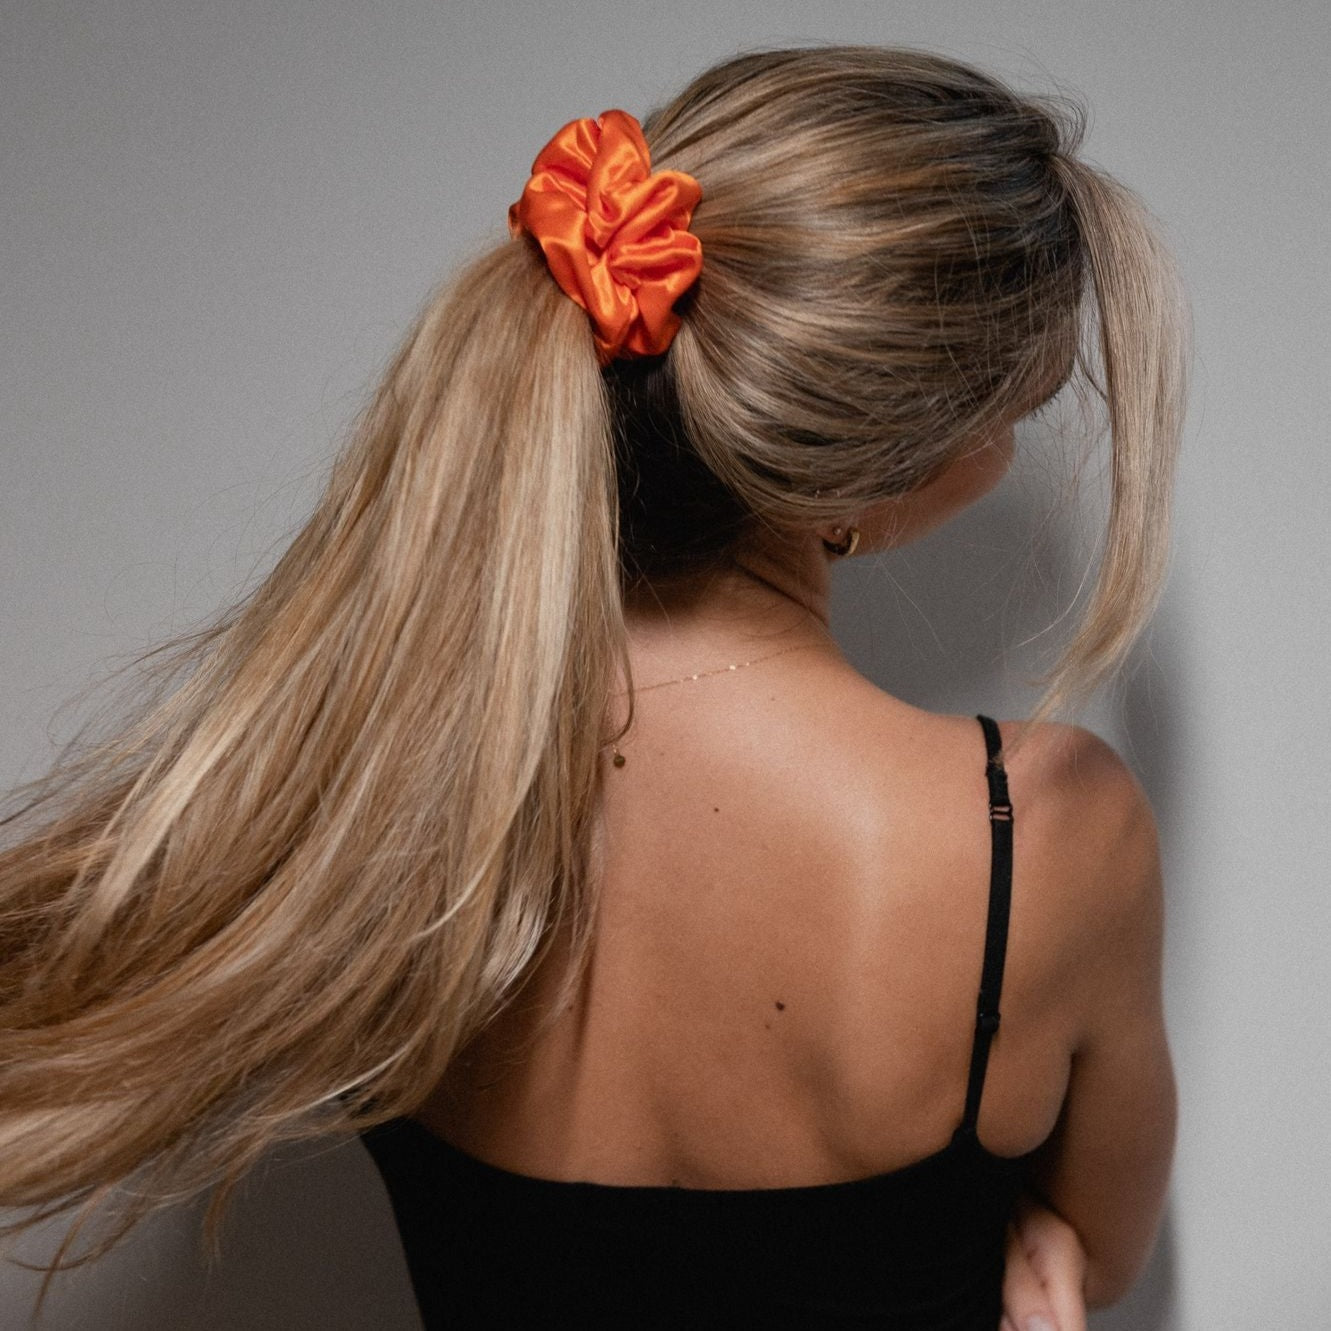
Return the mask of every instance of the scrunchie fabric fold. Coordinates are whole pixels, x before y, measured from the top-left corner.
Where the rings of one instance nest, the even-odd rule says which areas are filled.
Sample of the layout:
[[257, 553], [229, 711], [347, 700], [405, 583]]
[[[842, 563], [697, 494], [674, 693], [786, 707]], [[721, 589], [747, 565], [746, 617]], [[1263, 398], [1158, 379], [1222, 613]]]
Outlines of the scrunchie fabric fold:
[[688, 229], [702, 189], [693, 176], [673, 170], [652, 171], [649, 151], [638, 120], [622, 110], [608, 110], [596, 119], [584, 118], [567, 123], [538, 154], [521, 197], [508, 211], [511, 234], [529, 233], [539, 242], [555, 280], [591, 317], [598, 358], [603, 366], [617, 357], [661, 355], [669, 346], [682, 321], [672, 307], [697, 278], [702, 266], [702, 244]]

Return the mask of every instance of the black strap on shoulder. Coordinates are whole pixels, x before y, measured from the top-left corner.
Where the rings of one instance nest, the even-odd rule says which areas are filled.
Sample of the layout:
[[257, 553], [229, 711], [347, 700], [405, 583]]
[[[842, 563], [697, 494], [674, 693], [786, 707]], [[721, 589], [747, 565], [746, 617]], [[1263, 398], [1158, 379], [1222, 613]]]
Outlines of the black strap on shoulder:
[[959, 1132], [975, 1132], [991, 1042], [1000, 1022], [1000, 1002], [1009, 920], [1012, 870], [1013, 812], [1008, 793], [1006, 773], [1002, 763], [1001, 738], [997, 724], [989, 717], [980, 714], [977, 718], [983, 730], [987, 754], [986, 775], [988, 785], [992, 851], [986, 935], [975, 1030], [964, 1114]]

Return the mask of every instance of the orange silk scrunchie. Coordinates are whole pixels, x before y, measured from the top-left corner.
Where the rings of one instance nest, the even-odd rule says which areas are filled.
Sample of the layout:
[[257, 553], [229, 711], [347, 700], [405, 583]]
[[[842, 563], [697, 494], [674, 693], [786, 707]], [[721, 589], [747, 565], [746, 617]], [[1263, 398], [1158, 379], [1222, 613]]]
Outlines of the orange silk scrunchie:
[[671, 307], [696, 279], [702, 267], [701, 242], [687, 230], [702, 191], [697, 181], [683, 171], [651, 171], [649, 151], [638, 120], [622, 110], [608, 110], [595, 120], [586, 118], [567, 123], [539, 153], [521, 197], [509, 210], [509, 230], [515, 236], [526, 230], [538, 241], [559, 287], [591, 315], [597, 352], [602, 366], [619, 356], [658, 356], [668, 348], [681, 322]]

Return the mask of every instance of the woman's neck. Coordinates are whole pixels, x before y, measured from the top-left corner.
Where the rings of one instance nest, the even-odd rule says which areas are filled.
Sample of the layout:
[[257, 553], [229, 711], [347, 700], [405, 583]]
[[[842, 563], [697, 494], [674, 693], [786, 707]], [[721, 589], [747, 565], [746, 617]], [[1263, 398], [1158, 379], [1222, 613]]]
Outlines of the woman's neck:
[[777, 545], [752, 546], [737, 555], [726, 567], [692, 578], [639, 587], [626, 601], [625, 611], [635, 683], [640, 685], [745, 661], [802, 643], [833, 645], [828, 629], [829, 561], [817, 536]]

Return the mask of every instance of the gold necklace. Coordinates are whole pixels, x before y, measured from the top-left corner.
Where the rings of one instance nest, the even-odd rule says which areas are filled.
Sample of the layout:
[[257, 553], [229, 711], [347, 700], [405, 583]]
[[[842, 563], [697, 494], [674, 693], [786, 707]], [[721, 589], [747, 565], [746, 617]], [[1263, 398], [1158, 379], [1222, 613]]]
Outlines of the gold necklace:
[[[631, 692], [635, 695], [640, 693], [729, 673], [800, 650], [820, 645], [816, 643], [797, 643], [767, 655], [705, 671], [701, 671], [675, 679], [661, 681], [648, 685], [633, 688]], [[622, 768], [627, 760], [614, 742], [610, 744], [612, 751], [612, 762], [615, 767]], [[627, 696], [630, 691], [625, 689], [611, 696], [617, 697]]]

